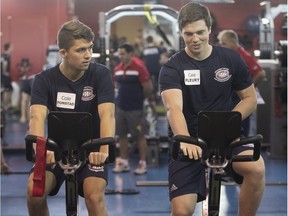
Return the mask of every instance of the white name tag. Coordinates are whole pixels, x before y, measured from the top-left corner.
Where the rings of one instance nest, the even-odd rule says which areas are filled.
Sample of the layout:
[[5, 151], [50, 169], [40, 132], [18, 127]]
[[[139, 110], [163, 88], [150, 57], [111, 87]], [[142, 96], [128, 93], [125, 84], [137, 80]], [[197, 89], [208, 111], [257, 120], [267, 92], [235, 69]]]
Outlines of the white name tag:
[[185, 75], [184, 79], [185, 85], [200, 85], [200, 70], [184, 70], [184, 75]]
[[58, 92], [57, 95], [57, 102], [56, 106], [60, 108], [73, 109], [75, 108], [76, 94], [72, 93]]

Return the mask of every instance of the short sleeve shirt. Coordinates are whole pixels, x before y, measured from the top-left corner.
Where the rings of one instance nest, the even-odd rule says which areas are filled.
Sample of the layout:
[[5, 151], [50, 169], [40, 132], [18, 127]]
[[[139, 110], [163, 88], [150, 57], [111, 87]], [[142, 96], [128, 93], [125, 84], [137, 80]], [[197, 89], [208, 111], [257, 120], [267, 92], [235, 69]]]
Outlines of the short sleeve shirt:
[[131, 64], [126, 67], [121, 63], [116, 66], [114, 70], [114, 81], [117, 82], [118, 92], [116, 99], [116, 105], [125, 111], [139, 110], [143, 110], [143, 103], [144, 99], [142, 83], [144, 83], [150, 80], [150, 76], [148, 71], [145, 66], [143, 61], [136, 57], [133, 57]]
[[161, 92], [169, 89], [179, 89], [182, 91], [183, 99], [183, 112], [188, 128], [190, 135], [195, 136], [197, 135], [197, 114], [201, 111], [225, 111], [231, 110], [231, 96], [233, 91], [243, 90], [252, 84], [252, 80], [248, 68], [238, 53], [232, 50], [220, 47], [213, 47], [211, 55], [207, 58], [201, 61], [198, 61], [188, 56], [184, 50], [172, 56], [168, 62], [162, 66], [159, 79], [160, 89]]
[[252, 77], [253, 77], [259, 73], [262, 69], [260, 65], [257, 63], [256, 59], [252, 56], [246, 51], [242, 48], [244, 47], [238, 47], [237, 51], [244, 60], [248, 67], [250, 71]]
[[142, 56], [144, 62], [150, 74], [158, 77], [160, 70], [161, 66], [159, 60], [160, 62], [160, 57], [163, 52], [158, 46], [148, 46], [143, 49]]
[[99, 138], [100, 126], [100, 121], [98, 113], [98, 104], [109, 102], [114, 103], [114, 90], [112, 77], [108, 68], [103, 65], [91, 63], [88, 68], [80, 79], [74, 82], [66, 78], [59, 70], [59, 64], [52, 68], [37, 74], [33, 83], [31, 97], [31, 105], [37, 104], [46, 106], [51, 111], [88, 112], [92, 114], [94, 122], [96, 122], [94, 129], [94, 138]]

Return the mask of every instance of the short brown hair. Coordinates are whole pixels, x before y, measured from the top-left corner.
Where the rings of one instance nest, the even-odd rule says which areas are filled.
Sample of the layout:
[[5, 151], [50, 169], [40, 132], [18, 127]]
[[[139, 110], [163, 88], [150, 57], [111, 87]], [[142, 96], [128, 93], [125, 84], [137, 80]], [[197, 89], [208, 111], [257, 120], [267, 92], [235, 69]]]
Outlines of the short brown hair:
[[78, 20], [70, 20], [72, 21], [65, 22], [61, 27], [58, 33], [57, 39], [57, 43], [60, 49], [64, 49], [68, 50], [72, 45], [73, 47], [74, 40], [83, 39], [84, 39], [90, 42], [92, 41], [93, 43], [94, 39], [94, 34], [90, 27], [89, 27]]
[[186, 25], [199, 20], [204, 20], [206, 25], [209, 28], [207, 29], [211, 29], [212, 24], [212, 20], [209, 9], [205, 6], [199, 3], [195, 3], [191, 2], [182, 7], [180, 10], [178, 18], [178, 23], [179, 31], [181, 32], [182, 30]]

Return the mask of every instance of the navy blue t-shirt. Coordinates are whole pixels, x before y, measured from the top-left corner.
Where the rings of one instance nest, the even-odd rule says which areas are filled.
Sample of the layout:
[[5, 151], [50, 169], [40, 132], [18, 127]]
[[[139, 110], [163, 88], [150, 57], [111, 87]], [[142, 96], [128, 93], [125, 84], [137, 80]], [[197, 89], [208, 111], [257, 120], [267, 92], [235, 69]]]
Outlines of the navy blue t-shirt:
[[51, 111], [81, 112], [88, 112], [92, 114], [93, 118], [93, 122], [96, 122], [94, 128], [94, 138], [100, 138], [100, 121], [98, 113], [98, 105], [102, 103], [109, 102], [114, 103], [114, 88], [111, 74], [108, 68], [100, 64], [91, 63], [88, 68], [80, 79], [74, 82], [66, 78], [59, 70], [59, 64], [52, 68], [42, 72], [36, 75], [33, 84], [31, 96], [31, 105], [37, 104], [46, 106]]
[[[189, 132], [191, 136], [197, 136], [197, 114], [201, 111], [226, 111], [231, 110], [231, 97], [233, 90], [239, 91], [249, 87], [252, 83], [252, 79], [248, 68], [239, 54], [232, 50], [220, 47], [214, 47], [210, 56], [202, 61], [198, 61], [189, 57], [184, 50], [172, 56], [168, 62], [162, 66], [159, 79], [160, 89], [161, 92], [168, 89], [181, 89], [183, 96], [183, 111]], [[170, 135], [172, 134], [170, 127]]]
[[162, 49], [157, 46], [150, 46], [144, 48], [142, 54], [142, 58], [151, 76], [152, 75], [153, 75], [158, 79], [159, 74], [161, 66], [160, 62], [160, 57], [163, 52]]

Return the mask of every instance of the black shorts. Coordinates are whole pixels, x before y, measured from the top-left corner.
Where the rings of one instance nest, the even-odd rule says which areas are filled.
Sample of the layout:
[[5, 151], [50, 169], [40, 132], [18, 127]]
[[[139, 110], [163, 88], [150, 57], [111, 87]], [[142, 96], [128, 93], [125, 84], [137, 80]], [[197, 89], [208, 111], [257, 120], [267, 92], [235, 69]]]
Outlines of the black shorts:
[[[169, 163], [168, 172], [169, 170], [169, 190], [170, 202], [174, 198], [186, 194], [197, 194], [198, 196], [197, 202], [200, 202], [206, 199], [206, 190], [205, 169], [205, 165], [198, 160], [186, 161], [176, 161], [171, 159]], [[232, 167], [232, 163], [229, 163], [225, 170], [228, 176], [232, 177], [240, 185], [243, 181], [243, 177], [239, 175], [234, 171]], [[249, 146], [241, 146], [233, 150], [233, 155], [237, 155], [242, 152], [248, 150], [253, 150], [253, 147]]]
[[20, 87], [21, 91], [27, 93], [25, 94], [31, 95], [31, 91], [33, 80], [34, 79], [24, 79], [26, 80], [22, 80], [20, 84]]
[[11, 91], [13, 90], [11, 78], [7, 76], [1, 75], [1, 88], [4, 88], [5, 91]]
[[[108, 167], [107, 165], [101, 166], [92, 166], [88, 164], [87, 164], [81, 168], [77, 171], [77, 172], [78, 194], [83, 197], [84, 197], [83, 186], [84, 179], [88, 177], [94, 177], [103, 178], [108, 184]], [[56, 184], [55, 188], [51, 191], [49, 195], [53, 196], [57, 194], [61, 186], [65, 180], [65, 177], [64, 172], [58, 164], [57, 164], [55, 168], [53, 169], [52, 170], [51, 166], [46, 166], [46, 171], [50, 171], [51, 172], [55, 175], [56, 179]], [[33, 172], [34, 168], [35, 167], [33, 167], [29, 173]]]

